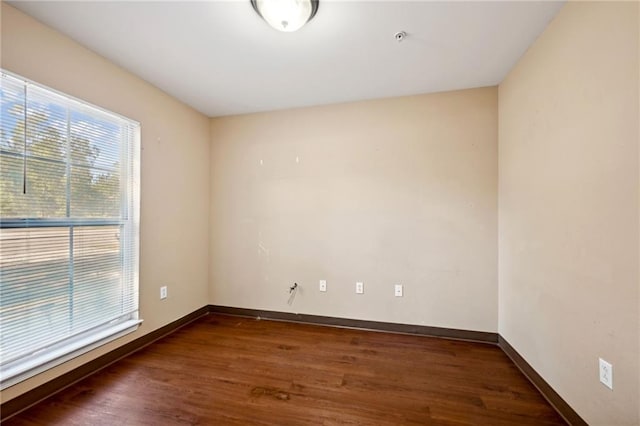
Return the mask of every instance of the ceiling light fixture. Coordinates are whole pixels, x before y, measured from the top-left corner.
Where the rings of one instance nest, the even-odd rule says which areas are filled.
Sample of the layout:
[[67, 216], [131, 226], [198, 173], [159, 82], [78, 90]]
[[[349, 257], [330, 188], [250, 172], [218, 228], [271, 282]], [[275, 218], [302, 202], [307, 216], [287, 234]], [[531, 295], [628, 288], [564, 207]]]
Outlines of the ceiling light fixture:
[[251, 4], [258, 14], [271, 26], [279, 31], [288, 32], [292, 32], [299, 29], [315, 16], [318, 8], [319, 0], [251, 0]]

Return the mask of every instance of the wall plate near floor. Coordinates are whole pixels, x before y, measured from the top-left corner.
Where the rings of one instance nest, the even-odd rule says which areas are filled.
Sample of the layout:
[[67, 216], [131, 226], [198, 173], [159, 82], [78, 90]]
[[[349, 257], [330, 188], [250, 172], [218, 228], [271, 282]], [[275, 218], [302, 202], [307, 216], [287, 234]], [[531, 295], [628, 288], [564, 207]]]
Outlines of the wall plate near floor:
[[613, 365], [599, 357], [599, 374], [600, 382], [612, 390], [613, 388]]
[[356, 282], [356, 294], [363, 294], [364, 292], [364, 286], [363, 282]]
[[403, 295], [403, 285], [401, 284], [396, 284], [394, 288], [394, 293], [395, 297], [402, 297]]
[[168, 292], [167, 290], [167, 286], [162, 286], [160, 289], [160, 299], [166, 299], [167, 297]]
[[319, 291], [322, 292], [326, 292], [327, 290], [327, 281], [325, 280], [319, 280]]

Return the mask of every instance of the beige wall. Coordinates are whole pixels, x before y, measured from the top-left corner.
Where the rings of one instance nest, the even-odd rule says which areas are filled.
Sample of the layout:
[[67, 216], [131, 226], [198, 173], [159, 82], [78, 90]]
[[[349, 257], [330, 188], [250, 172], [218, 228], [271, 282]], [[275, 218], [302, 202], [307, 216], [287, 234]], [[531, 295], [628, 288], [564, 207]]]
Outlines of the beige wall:
[[[591, 425], [640, 425], [638, 414], [639, 345], [638, 205], [639, 175], [638, 3], [568, 3], [499, 87], [499, 331], [577, 412]], [[614, 391], [600, 384], [598, 378], [598, 356], [614, 364]]]
[[[220, 305], [483, 331], [497, 331], [497, 91], [495, 87], [452, 92], [212, 119], [210, 302]], [[303, 287], [291, 307], [287, 305], [288, 288], [295, 281]], [[394, 298], [393, 284], [404, 284], [405, 297]], [[355, 281], [364, 281], [365, 294], [355, 295]], [[319, 279], [328, 280], [328, 292], [318, 292]]]
[[[208, 261], [209, 121], [206, 117], [182, 104], [145, 82], [60, 34], [2, 2], [2, 27], [1, 64], [3, 68], [58, 90], [139, 121], [142, 129], [140, 307], [144, 322], [137, 332], [1, 392], [0, 397], [5, 401], [135, 338], [154, 330], [207, 304]], [[164, 302], [158, 299], [160, 285], [169, 285], [169, 296]]]

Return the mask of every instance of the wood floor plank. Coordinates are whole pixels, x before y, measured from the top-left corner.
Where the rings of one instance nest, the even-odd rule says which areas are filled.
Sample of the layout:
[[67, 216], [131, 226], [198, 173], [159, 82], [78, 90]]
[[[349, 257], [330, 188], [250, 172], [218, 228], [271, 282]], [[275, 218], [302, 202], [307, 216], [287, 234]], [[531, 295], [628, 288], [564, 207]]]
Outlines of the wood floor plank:
[[565, 425], [560, 417], [498, 347], [492, 345], [426, 337], [279, 322], [212, 314], [186, 326], [172, 334], [55, 395], [3, 423], [8, 426], [27, 425], [318, 425], [423, 425], [446, 426], [481, 425]]

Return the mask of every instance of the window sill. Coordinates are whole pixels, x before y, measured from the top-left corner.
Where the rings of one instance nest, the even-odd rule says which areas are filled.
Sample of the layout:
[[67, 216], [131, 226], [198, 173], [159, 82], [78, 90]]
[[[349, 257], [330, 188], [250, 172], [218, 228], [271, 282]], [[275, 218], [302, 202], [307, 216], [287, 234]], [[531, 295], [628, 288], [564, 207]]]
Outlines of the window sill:
[[5, 367], [0, 373], [0, 391], [79, 356], [107, 343], [133, 332], [137, 330], [142, 320], [136, 319], [132, 319], [95, 333], [89, 336], [68, 343], [63, 346], [54, 349], [44, 350], [27, 357], [19, 362]]

